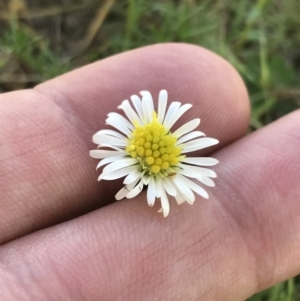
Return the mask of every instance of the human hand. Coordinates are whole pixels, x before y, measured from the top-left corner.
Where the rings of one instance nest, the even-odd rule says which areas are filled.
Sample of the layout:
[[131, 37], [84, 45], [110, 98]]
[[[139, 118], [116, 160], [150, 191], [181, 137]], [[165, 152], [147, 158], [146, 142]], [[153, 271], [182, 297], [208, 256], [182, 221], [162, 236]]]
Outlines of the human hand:
[[[0, 96], [0, 242], [0, 300], [11, 300], [144, 300], [188, 300], [243, 300], [256, 292], [295, 275], [300, 272], [300, 110], [292, 113], [264, 128], [243, 138], [249, 123], [249, 104], [246, 90], [238, 74], [226, 61], [208, 51], [192, 45], [165, 44], [152, 46], [118, 55], [69, 73], [38, 86], [33, 90], [12, 92]], [[122, 181], [97, 183], [96, 161], [89, 157], [89, 150], [95, 148], [90, 137], [103, 126], [107, 113], [114, 111], [123, 99], [142, 90], [148, 90], [155, 96], [161, 88], [168, 90], [171, 99], [195, 105], [182, 119], [202, 118], [200, 130], [221, 142], [208, 153], [221, 162], [214, 169], [218, 175], [215, 188], [208, 189], [210, 200], [197, 199], [194, 205], [172, 203], [169, 217], [165, 219], [156, 213], [159, 207], [149, 208], [144, 193], [132, 200], [114, 202], [114, 196], [121, 187]]]

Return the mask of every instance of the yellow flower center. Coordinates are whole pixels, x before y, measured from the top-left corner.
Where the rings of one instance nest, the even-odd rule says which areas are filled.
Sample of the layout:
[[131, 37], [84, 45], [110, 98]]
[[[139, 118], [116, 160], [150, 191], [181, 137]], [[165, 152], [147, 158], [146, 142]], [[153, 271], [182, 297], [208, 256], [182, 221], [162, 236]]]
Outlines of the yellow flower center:
[[145, 125], [141, 126], [136, 123], [135, 128], [129, 140], [129, 144], [126, 148], [126, 150], [131, 157], [139, 159], [142, 170], [149, 174], [155, 175], [159, 174], [165, 176], [174, 171], [173, 168], [177, 165], [180, 160], [181, 149], [176, 146], [177, 138], [173, 136], [164, 126], [157, 121], [156, 113], [153, 113], [153, 121]]

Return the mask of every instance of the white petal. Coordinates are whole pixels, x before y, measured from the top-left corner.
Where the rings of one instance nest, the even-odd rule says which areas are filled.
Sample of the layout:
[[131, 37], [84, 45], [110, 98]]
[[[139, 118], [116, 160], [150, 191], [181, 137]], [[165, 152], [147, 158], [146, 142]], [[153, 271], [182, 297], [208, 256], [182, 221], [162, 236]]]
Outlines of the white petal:
[[143, 180], [143, 184], [146, 185], [148, 185], [150, 180], [150, 177], [148, 175], [144, 175], [142, 179]]
[[168, 216], [170, 211], [170, 207], [169, 202], [165, 191], [163, 188], [161, 198], [161, 204], [164, 218]]
[[165, 126], [170, 123], [170, 121], [174, 115], [175, 115], [179, 108], [181, 104], [180, 102], [172, 102], [170, 105], [166, 114], [165, 117], [163, 124]]
[[142, 178], [140, 177], [133, 182], [127, 185], [126, 186], [129, 191], [131, 191], [136, 185], [140, 180]]
[[168, 94], [166, 90], [161, 90], [159, 94], [158, 114], [158, 120], [160, 124], [163, 124], [163, 121], [165, 116], [166, 108], [167, 104]]
[[150, 177], [149, 186], [148, 184], [147, 191], [147, 201], [149, 206], [152, 207], [154, 205], [155, 201], [155, 191], [156, 187], [155, 186], [155, 182], [153, 178], [154, 177]]
[[168, 178], [164, 178], [163, 180], [163, 184], [164, 188], [168, 194], [175, 197], [176, 195], [176, 190], [172, 183]]
[[110, 117], [106, 119], [106, 124], [110, 125], [126, 135], [128, 138], [132, 132], [132, 130], [126, 126], [126, 122], [125, 124], [122, 119], [115, 118], [111, 117]]
[[108, 114], [108, 119], [111, 118], [116, 119], [121, 122], [125, 124], [126, 126], [127, 127], [132, 130], [134, 129], [134, 126], [123, 116], [117, 113], [113, 112]]
[[92, 158], [101, 159], [114, 156], [124, 156], [124, 154], [126, 153], [117, 151], [103, 150], [91, 150], [90, 153], [90, 155]]
[[138, 168], [134, 170], [130, 173], [128, 175], [124, 180], [123, 183], [126, 185], [130, 184], [135, 181], [141, 177], [141, 173], [138, 169]]
[[177, 188], [175, 188], [176, 190], [176, 194], [175, 198], [178, 205], [179, 205], [185, 202], [186, 201], [182, 194], [181, 193]]
[[[102, 166], [115, 161], [118, 160], [119, 160], [123, 157], [117, 156], [111, 156], [113, 157], [109, 157], [102, 159], [104, 160], [99, 161], [98, 166], [97, 164], [96, 170], [98, 169]], [[123, 155], [124, 156], [126, 156], [125, 152]]]
[[141, 121], [145, 120], [144, 119], [144, 116], [142, 107], [142, 103], [140, 97], [136, 95], [132, 95], [131, 98], [131, 100], [139, 116]]
[[183, 125], [173, 133], [173, 137], [174, 136], [178, 138], [189, 132], [193, 131], [200, 123], [200, 119], [198, 118], [199, 119], [194, 119], [190, 121]]
[[114, 180], [120, 178], [121, 178], [127, 175], [137, 167], [135, 166], [130, 166], [122, 169], [116, 170], [117, 171], [105, 175], [101, 174], [98, 178], [98, 181], [103, 180], [101, 179], [108, 180]]
[[160, 198], [162, 193], [163, 188], [162, 186], [161, 179], [159, 179], [155, 181], [155, 190], [156, 198]]
[[196, 192], [196, 193], [204, 198], [208, 199], [209, 197], [208, 193], [201, 187], [197, 184], [189, 179], [183, 176], [179, 175], [178, 176], [182, 182], [186, 185], [191, 189]]
[[195, 132], [191, 132], [186, 135], [182, 136], [177, 142], [176, 145], [178, 145], [185, 142], [189, 140], [191, 140], [198, 137], [205, 136], [205, 135], [203, 132], [199, 131], [193, 131]]
[[129, 155], [125, 152], [125, 150], [116, 146], [104, 144], [101, 144], [100, 146], [99, 144], [97, 148], [99, 149], [108, 147], [117, 151], [123, 154], [123, 155], [125, 154]]
[[153, 106], [153, 102], [152, 97], [150, 93], [145, 91], [144, 91], [139, 92], [143, 95], [142, 101], [143, 113], [145, 117], [146, 121], [145, 119], [146, 122], [151, 122], [152, 120], [152, 115], [154, 111]]
[[202, 149], [218, 144], [219, 142], [217, 139], [205, 137], [206, 138], [200, 138], [186, 143], [182, 151], [182, 153], [192, 152], [198, 150]]
[[142, 122], [140, 118], [137, 114], [132, 108], [128, 100], [124, 100], [120, 106], [118, 107], [121, 108], [123, 110], [127, 117], [131, 122], [133, 125], [135, 120], [140, 125], [142, 125]]
[[169, 122], [165, 125], [168, 130], [172, 127], [179, 118], [188, 110], [193, 106], [190, 104], [186, 104], [182, 106], [181, 106], [175, 114], [170, 118]]
[[189, 204], [193, 204], [195, 200], [195, 196], [191, 189], [181, 180], [180, 175], [177, 174], [173, 179], [172, 179], [176, 186], [176, 187], [181, 193], [185, 199]]
[[133, 129], [133, 125], [130, 123], [128, 119], [127, 119], [122, 115], [118, 113], [114, 112], [111, 112], [107, 114], [108, 118], [111, 118], [119, 120], [126, 124], [127, 127], [131, 129]]
[[201, 179], [203, 175], [198, 171], [192, 168], [186, 167], [188, 168], [184, 168], [177, 171], [177, 173], [190, 178]]
[[[215, 178], [217, 177], [217, 175], [214, 171], [210, 169], [197, 166], [193, 166], [181, 163], [178, 164], [178, 166], [183, 169], [178, 171], [180, 173], [184, 170], [192, 175], [193, 173], [196, 173], [197, 175], [197, 177], [204, 176]], [[194, 176], [190, 176], [192, 177]]]
[[213, 166], [219, 163], [219, 161], [217, 159], [208, 157], [187, 157], [181, 160], [181, 162], [184, 162], [190, 164], [202, 166]]
[[124, 198], [125, 198], [125, 197], [128, 193], [129, 191], [126, 186], [124, 187], [120, 190], [118, 192], [115, 196], [116, 201], [117, 200], [120, 200]]
[[127, 158], [125, 159], [121, 159], [109, 164], [103, 169], [103, 173], [101, 174], [105, 175], [113, 172], [120, 169], [137, 164], [139, 162], [137, 159], [131, 158]]
[[154, 105], [152, 96], [150, 92], [148, 91], [140, 91], [140, 93], [143, 97], [143, 99], [145, 98], [149, 99], [149, 101], [151, 109], [152, 112], [156, 110], [154, 110]]
[[131, 190], [126, 196], [126, 198], [131, 199], [129, 198], [134, 198], [136, 196], [142, 191], [143, 187], [143, 183], [141, 180], [138, 185]]
[[198, 178], [196, 179], [205, 185], [209, 186], [210, 187], [215, 187], [215, 184], [213, 180], [206, 176], [201, 176], [201, 178]]
[[106, 144], [104, 145], [122, 146], [124, 146], [123, 147], [128, 145], [128, 141], [119, 139], [119, 138], [114, 137], [110, 136], [102, 135], [94, 135], [93, 138], [93, 142], [100, 145]]
[[103, 129], [105, 130], [101, 130], [99, 131], [95, 134], [94, 135], [93, 137], [100, 135], [108, 135], [116, 137], [121, 139], [125, 139], [127, 138], [123, 135], [113, 130]]
[[217, 177], [217, 175], [213, 170], [206, 168], [198, 167], [194, 167], [198, 169], [201, 174], [208, 177], [215, 178]]

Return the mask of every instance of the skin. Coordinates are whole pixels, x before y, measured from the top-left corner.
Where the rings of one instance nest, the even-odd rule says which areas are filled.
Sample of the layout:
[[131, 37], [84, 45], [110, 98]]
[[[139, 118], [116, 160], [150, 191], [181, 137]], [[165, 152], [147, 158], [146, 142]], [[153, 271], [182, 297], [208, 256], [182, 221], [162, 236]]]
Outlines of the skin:
[[[300, 272], [300, 110], [296, 111], [245, 137], [250, 113], [247, 91], [240, 77], [230, 64], [211, 52], [196, 46], [177, 44], [164, 44], [151, 46], [121, 54], [82, 68], [47, 82], [31, 90], [7, 93], [0, 96], [0, 300], [144, 300], [189, 300], [243, 300], [257, 292], [295, 275]], [[168, 89], [169, 99], [195, 105], [175, 127], [193, 118], [201, 117], [200, 131], [220, 140], [220, 144], [196, 155], [209, 155], [219, 159], [220, 164], [213, 168], [218, 175], [216, 188], [208, 188], [210, 200], [198, 197], [194, 205], [183, 204], [179, 206], [172, 200], [170, 216], [165, 219], [157, 212], [159, 205], [148, 208], [144, 192], [134, 199], [114, 202], [114, 195], [122, 185], [122, 181], [97, 182], [96, 161], [89, 157], [88, 152], [95, 147], [91, 141], [92, 134], [104, 127], [107, 113], [114, 111], [123, 99], [142, 90], [150, 90], [156, 100], [160, 89]]]

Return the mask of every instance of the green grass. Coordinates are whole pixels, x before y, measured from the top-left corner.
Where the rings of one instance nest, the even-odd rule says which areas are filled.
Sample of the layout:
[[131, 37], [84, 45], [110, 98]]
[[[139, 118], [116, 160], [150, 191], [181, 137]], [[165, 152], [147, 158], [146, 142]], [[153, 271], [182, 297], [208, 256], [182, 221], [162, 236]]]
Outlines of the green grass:
[[[39, 82], [65, 72], [80, 65], [100, 59], [109, 55], [145, 45], [161, 42], [173, 41], [193, 43], [209, 48], [231, 62], [241, 74], [249, 90], [252, 104], [251, 129], [255, 130], [267, 124], [299, 107], [300, 103], [299, 75], [300, 69], [300, 30], [300, 9], [299, 0], [258, 0], [254, 1], [244, 0], [235, 1], [219, 0], [212, 1], [204, 0], [166, 0], [162, 1], [132, 0], [118, 1], [111, 9], [92, 44], [80, 51], [72, 51], [76, 43], [61, 29], [63, 45], [56, 43], [51, 35], [47, 35], [37, 26], [32, 26], [31, 21], [22, 22], [16, 18], [6, 22], [4, 29], [0, 33], [0, 91], [6, 91], [22, 87], [29, 87]], [[295, 301], [300, 299], [299, 280], [292, 279], [287, 282], [265, 291], [250, 298], [251, 301]], [[82, 21], [86, 21], [86, 16], [82, 15]], [[94, 10], [100, 6], [95, 3]], [[20, 78], [20, 69], [24, 76]]]
[[291, 279], [287, 281], [262, 292], [255, 295], [249, 299], [247, 300], [252, 301], [298, 301], [300, 298], [300, 288], [299, 283], [297, 283], [296, 279]]
[[48, 78], [54, 77], [69, 70], [69, 66], [65, 63], [63, 64], [58, 56], [53, 53], [49, 48], [45, 39], [39, 36], [34, 34], [27, 29], [20, 26], [14, 18], [10, 22], [10, 29], [3, 34], [1, 40], [1, 45], [2, 49], [6, 50], [7, 55], [6, 58], [14, 57], [16, 59], [25, 64], [37, 75], [41, 75], [40, 80], [41, 81]]

